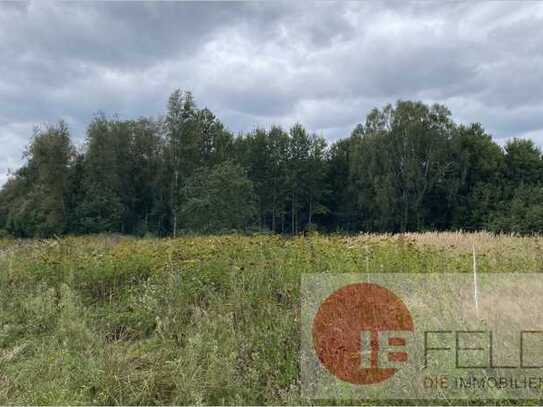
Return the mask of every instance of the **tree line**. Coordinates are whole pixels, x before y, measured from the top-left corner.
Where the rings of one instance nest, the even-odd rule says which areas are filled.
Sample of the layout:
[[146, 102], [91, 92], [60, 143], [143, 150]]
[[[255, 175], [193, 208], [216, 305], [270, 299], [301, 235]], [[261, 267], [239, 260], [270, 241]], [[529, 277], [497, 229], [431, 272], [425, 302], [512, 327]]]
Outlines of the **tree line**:
[[169, 98], [166, 112], [162, 117], [127, 120], [97, 114], [88, 127], [85, 145], [77, 150], [72, 143], [69, 130], [64, 122], [37, 129], [25, 153], [25, 164], [11, 176], [0, 192], [0, 228], [17, 237], [45, 237], [64, 234], [83, 234], [109, 232], [139, 235], [174, 236], [184, 233], [212, 233], [234, 231], [263, 231], [294, 234], [314, 230], [330, 232], [397, 232], [435, 230], [485, 230], [526, 234], [543, 232], [543, 160], [541, 152], [531, 140], [512, 139], [502, 149], [479, 124], [459, 125], [452, 120], [450, 111], [443, 105], [404, 101], [371, 111], [363, 122], [357, 125], [350, 136], [328, 146], [324, 137], [309, 132], [299, 123], [287, 130], [280, 127], [260, 128], [246, 134], [233, 135], [208, 108], [197, 108], [191, 92], [176, 90]]

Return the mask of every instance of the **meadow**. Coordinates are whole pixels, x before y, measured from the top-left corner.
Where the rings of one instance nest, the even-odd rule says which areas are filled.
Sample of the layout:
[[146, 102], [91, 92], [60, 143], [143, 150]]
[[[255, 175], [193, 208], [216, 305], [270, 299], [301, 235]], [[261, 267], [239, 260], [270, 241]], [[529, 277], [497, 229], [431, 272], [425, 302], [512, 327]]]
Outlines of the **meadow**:
[[25, 404], [37, 405], [230, 404], [311, 404], [315, 401], [301, 399], [299, 373], [300, 325], [300, 281], [302, 273], [402, 272], [411, 273], [472, 272], [474, 253], [479, 272], [541, 272], [543, 268], [543, 238], [477, 233], [423, 233], [396, 235], [314, 235], [289, 238], [273, 235], [186, 236], [175, 239], [139, 239], [117, 236], [70, 237], [46, 240], [0, 240], [0, 405]]

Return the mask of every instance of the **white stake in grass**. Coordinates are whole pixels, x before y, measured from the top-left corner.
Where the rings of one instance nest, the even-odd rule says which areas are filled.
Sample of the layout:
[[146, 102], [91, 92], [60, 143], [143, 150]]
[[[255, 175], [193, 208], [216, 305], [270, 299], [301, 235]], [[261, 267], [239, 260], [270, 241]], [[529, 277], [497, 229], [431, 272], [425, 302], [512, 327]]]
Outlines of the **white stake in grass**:
[[478, 297], [479, 295], [478, 291], [477, 276], [477, 265], [476, 260], [475, 245], [473, 241], [472, 242], [472, 246], [473, 268], [473, 275], [474, 281], [473, 279], [474, 289], [474, 300], [477, 318], [479, 318], [479, 301]]

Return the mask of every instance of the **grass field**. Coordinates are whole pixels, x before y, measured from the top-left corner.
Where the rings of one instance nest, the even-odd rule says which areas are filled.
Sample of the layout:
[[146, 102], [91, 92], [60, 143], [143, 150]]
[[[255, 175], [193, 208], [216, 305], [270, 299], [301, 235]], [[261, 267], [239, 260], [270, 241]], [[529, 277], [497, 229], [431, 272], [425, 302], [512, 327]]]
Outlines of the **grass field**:
[[300, 344], [300, 277], [302, 273], [387, 272], [472, 272], [474, 247], [479, 272], [539, 272], [543, 270], [543, 238], [532, 237], [494, 236], [487, 234], [427, 233], [399, 235], [320, 236], [285, 238], [274, 236], [208, 236], [158, 240], [105, 236], [38, 241], [0, 240], [0, 404], [147, 404], [308, 404], [300, 396], [298, 356]]

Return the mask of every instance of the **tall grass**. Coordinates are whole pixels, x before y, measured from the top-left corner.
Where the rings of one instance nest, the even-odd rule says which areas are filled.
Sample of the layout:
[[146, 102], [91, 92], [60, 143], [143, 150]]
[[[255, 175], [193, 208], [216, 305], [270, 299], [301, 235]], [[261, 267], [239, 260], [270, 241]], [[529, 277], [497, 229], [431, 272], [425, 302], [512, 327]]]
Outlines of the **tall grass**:
[[327, 272], [472, 272], [472, 243], [477, 247], [479, 272], [521, 271], [531, 272], [543, 270], [542, 239], [481, 234], [429, 233], [400, 235], [318, 236], [285, 239], [277, 236], [205, 236], [158, 240], [101, 236], [20, 242], [0, 241], [0, 404], [70, 404], [121, 405], [140, 404], [296, 404], [311, 402], [300, 399], [298, 362], [300, 342], [300, 273]]

